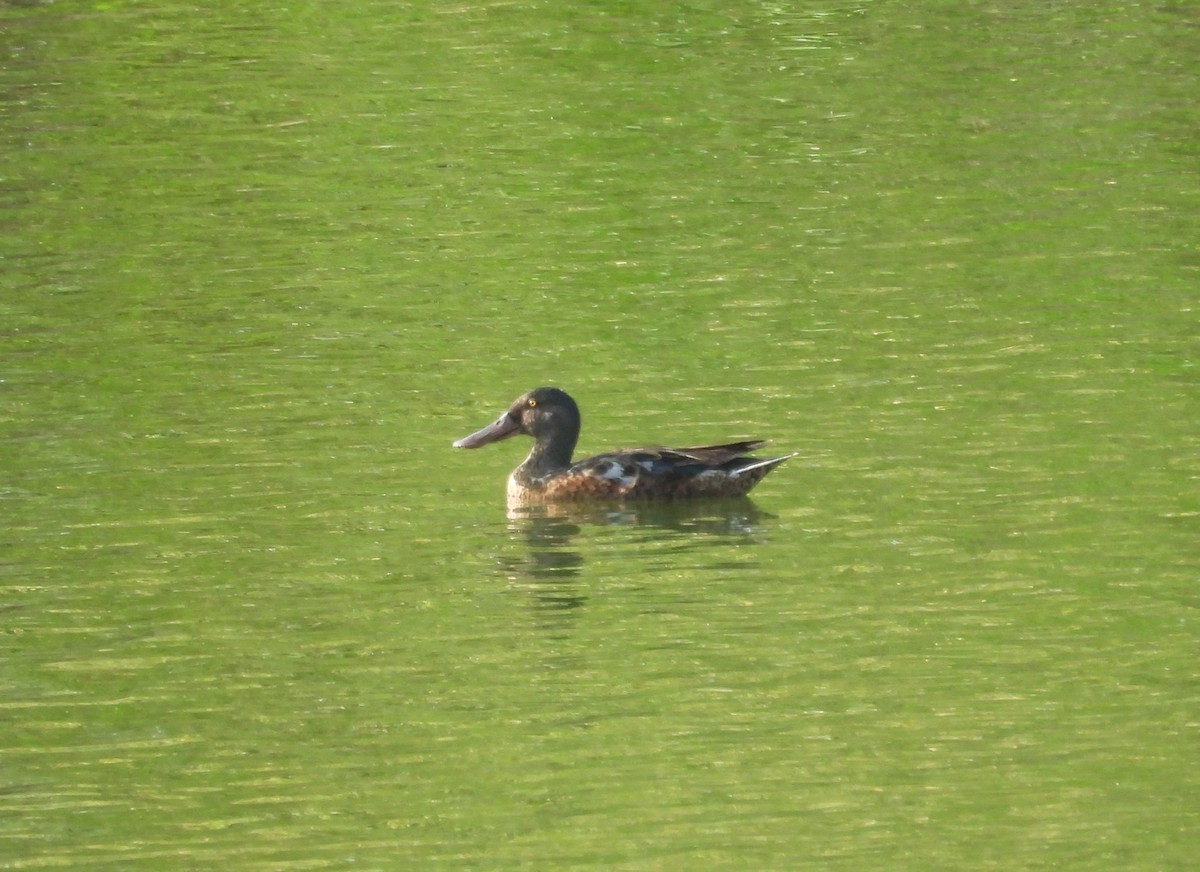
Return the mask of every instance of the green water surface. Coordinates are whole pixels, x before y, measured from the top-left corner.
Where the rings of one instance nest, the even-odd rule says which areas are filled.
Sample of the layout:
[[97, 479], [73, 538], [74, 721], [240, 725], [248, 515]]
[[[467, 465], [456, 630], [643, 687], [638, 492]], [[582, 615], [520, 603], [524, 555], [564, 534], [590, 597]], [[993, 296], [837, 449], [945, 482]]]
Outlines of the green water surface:
[[[1191, 3], [779, 2], [152, 3], [59, 1], [0, 5], [0, 869], [1192, 870], [1200, 854], [1198, 591], [1200, 564], [1197, 102], [1200, 17]], [[751, 503], [596, 508], [508, 517], [503, 480], [528, 447], [515, 440], [468, 453], [449, 447], [539, 383], [567, 388], [584, 409], [583, 450], [759, 437], [796, 456], [763, 482]]]

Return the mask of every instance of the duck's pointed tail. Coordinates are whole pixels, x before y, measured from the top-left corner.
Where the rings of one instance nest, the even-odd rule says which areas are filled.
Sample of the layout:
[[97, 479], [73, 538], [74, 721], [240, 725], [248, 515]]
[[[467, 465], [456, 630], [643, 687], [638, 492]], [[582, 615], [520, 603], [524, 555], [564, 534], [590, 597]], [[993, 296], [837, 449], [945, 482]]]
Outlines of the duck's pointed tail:
[[769, 473], [785, 461], [796, 456], [796, 452], [779, 457], [762, 459], [752, 458], [744, 458], [744, 462], [738, 464], [736, 468], [729, 471], [730, 481], [735, 483], [737, 491], [742, 494], [746, 494], [752, 489]]

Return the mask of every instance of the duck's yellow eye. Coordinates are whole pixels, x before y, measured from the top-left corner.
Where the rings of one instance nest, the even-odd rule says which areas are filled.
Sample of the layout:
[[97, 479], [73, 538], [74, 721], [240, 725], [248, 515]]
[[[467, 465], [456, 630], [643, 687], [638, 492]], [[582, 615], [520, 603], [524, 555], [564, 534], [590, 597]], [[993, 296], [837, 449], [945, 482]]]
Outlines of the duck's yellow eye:
[[537, 406], [537, 402], [536, 400], [532, 398], [528, 400], [528, 405], [531, 409], [532, 408]]

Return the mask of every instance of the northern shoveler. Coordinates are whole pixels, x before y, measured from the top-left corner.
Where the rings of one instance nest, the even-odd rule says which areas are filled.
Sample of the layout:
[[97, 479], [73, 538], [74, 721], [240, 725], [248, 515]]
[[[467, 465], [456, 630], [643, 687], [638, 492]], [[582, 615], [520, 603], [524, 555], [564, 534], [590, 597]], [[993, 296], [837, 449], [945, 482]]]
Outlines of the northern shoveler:
[[794, 454], [764, 459], [750, 457], [745, 454], [767, 443], [757, 440], [679, 449], [649, 448], [615, 451], [572, 462], [572, 455], [582, 426], [578, 407], [570, 396], [556, 387], [539, 387], [522, 395], [493, 423], [453, 443], [455, 448], [476, 448], [522, 433], [535, 439], [530, 454], [508, 479], [507, 492], [509, 504], [605, 499], [733, 498], [747, 494], [766, 474]]

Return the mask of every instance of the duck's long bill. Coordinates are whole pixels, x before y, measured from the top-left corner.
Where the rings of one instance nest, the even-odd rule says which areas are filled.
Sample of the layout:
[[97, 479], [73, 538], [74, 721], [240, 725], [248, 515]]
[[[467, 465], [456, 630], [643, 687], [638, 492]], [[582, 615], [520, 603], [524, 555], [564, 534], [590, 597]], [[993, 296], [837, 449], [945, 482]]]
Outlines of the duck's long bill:
[[475, 432], [454, 442], [452, 447], [471, 449], [508, 438], [519, 432], [520, 428], [520, 423], [506, 412], [494, 422]]

